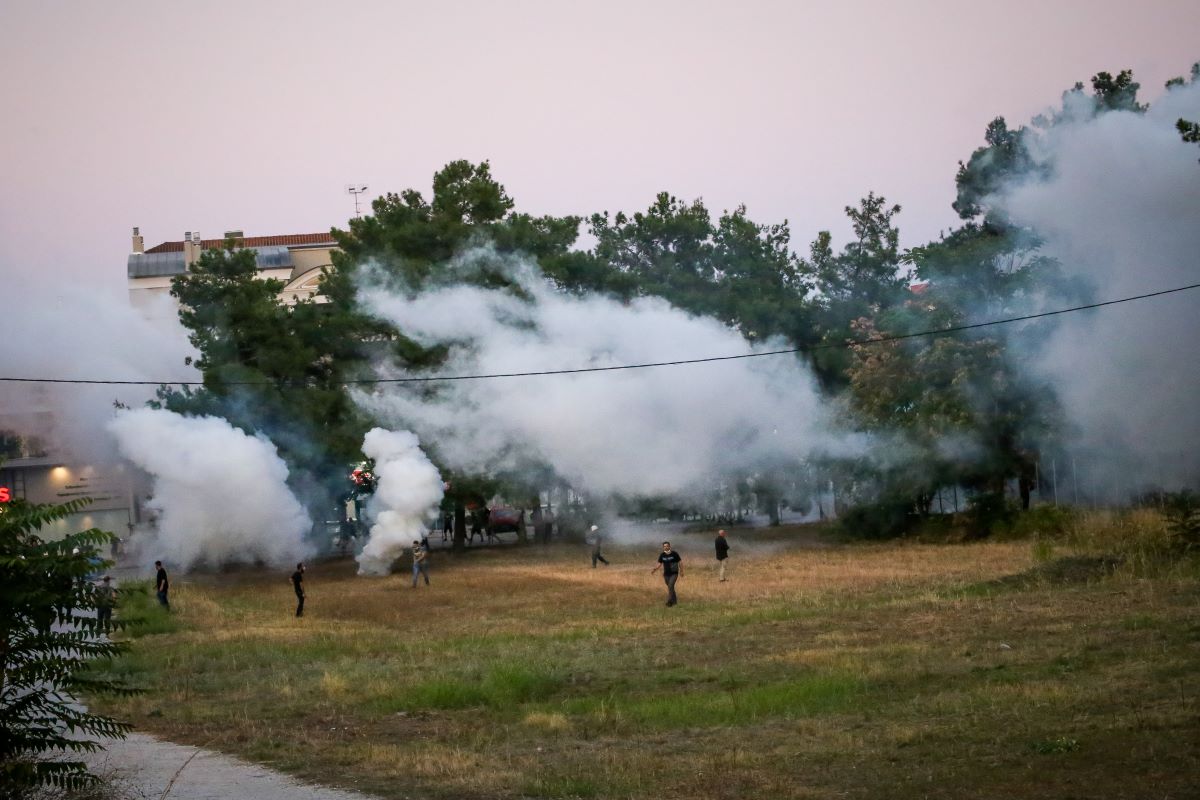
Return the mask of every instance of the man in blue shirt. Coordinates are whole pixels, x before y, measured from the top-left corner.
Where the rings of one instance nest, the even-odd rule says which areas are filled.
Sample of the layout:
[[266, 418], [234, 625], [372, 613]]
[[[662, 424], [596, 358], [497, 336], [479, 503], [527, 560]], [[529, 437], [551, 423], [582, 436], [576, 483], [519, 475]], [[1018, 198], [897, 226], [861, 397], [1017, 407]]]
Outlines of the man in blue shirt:
[[676, 579], [682, 574], [681, 556], [672, 549], [670, 542], [663, 542], [662, 551], [658, 557], [656, 566], [651, 570], [652, 574], [662, 568], [664, 580], [668, 589], [668, 598], [666, 603], [668, 607], [676, 605], [678, 601], [675, 590]]

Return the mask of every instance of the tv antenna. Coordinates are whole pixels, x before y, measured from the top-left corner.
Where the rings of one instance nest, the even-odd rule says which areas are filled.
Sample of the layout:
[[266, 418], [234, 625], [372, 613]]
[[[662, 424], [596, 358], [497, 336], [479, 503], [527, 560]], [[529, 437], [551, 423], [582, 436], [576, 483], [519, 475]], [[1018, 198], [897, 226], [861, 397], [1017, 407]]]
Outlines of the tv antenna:
[[355, 213], [356, 217], [360, 217], [360, 201], [359, 196], [367, 191], [369, 187], [365, 184], [355, 183], [346, 185], [346, 191], [350, 194], [354, 196], [355, 208]]

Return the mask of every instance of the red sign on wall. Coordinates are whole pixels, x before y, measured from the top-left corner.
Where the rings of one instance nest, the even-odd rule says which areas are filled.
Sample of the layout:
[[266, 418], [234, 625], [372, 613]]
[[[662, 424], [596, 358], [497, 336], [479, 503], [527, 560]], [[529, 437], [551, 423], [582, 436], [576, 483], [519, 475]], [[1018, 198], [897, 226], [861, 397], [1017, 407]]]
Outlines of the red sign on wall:
[[11, 493], [9, 487], [0, 487], [0, 503], [8, 503], [11, 499]]

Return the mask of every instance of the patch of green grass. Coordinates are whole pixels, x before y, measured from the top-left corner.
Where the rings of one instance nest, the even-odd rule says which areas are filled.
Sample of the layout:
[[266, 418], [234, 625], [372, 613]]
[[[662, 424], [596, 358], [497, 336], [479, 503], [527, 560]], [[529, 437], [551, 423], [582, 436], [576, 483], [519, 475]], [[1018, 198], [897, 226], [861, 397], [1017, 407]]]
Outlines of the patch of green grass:
[[613, 796], [606, 793], [602, 795], [606, 787], [591, 779], [578, 776], [556, 776], [537, 778], [526, 785], [523, 792], [530, 797], [539, 798], [552, 798], [556, 800], [572, 800], [606, 796]]
[[395, 701], [398, 708], [424, 710], [463, 709], [477, 707], [501, 709], [546, 699], [559, 690], [563, 684], [562, 676], [548, 667], [515, 663], [500, 663], [488, 667], [482, 674], [451, 677], [438, 677], [422, 681], [400, 693]]
[[1054, 755], [1075, 752], [1080, 748], [1080, 744], [1078, 740], [1067, 736], [1060, 736], [1052, 738], [1037, 741], [1030, 743], [1030, 749], [1034, 752], [1043, 755]]
[[133, 639], [153, 635], [174, 633], [180, 630], [182, 626], [179, 619], [159, 604], [152, 591], [153, 584], [150, 580], [122, 582], [119, 588], [118, 601], [115, 613], [115, 619], [122, 623], [122, 633]]
[[730, 678], [720, 682], [725, 686], [697, 689], [678, 684], [668, 691], [650, 694], [591, 696], [567, 700], [558, 707], [572, 716], [587, 716], [595, 720], [615, 720], [634, 727], [660, 729], [706, 728], [749, 725], [770, 720], [785, 720], [851, 709], [867, 688], [863, 679], [853, 675], [830, 673], [813, 673], [761, 684]]

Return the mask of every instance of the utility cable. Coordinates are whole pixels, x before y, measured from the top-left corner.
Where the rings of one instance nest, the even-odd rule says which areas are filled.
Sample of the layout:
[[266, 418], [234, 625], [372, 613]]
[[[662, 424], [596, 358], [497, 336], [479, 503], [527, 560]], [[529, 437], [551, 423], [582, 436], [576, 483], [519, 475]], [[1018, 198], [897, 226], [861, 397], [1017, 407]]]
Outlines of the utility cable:
[[[929, 336], [936, 336], [1077, 312], [1162, 296], [1200, 288], [1200, 283], [1171, 289], [1061, 309], [983, 322], [915, 332], [839, 342], [827, 342], [801, 347], [731, 355], [634, 364], [504, 373], [393, 378], [379, 378], [338, 381], [335, 385], [356, 385], [398, 383], [418, 383], [559, 375], [615, 371], [727, 361], [780, 355], [805, 353], [823, 349], [845, 349]], [[0, 382], [57, 384], [202, 386], [204, 381], [141, 381], [0, 377]], [[223, 385], [277, 385], [278, 381], [229, 381]]]

